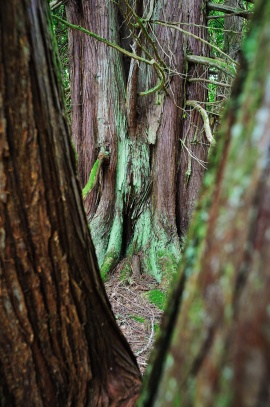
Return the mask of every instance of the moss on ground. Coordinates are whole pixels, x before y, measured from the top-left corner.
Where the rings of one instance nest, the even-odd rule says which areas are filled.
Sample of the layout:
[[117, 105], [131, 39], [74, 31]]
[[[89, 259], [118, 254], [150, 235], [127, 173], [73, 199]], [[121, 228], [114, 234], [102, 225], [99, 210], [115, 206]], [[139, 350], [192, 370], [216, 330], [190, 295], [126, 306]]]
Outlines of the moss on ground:
[[144, 323], [145, 322], [145, 318], [133, 315], [129, 315], [129, 317], [135, 321], [140, 323]]
[[165, 310], [166, 302], [167, 298], [165, 293], [157, 289], [156, 289], [149, 291], [147, 294], [149, 301], [161, 310], [163, 311]]

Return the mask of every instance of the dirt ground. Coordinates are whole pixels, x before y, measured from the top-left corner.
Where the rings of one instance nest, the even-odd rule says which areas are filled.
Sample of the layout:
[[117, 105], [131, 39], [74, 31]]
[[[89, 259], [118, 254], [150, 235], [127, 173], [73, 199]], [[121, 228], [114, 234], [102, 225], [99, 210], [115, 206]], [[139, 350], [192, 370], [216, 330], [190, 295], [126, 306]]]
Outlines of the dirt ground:
[[158, 286], [155, 280], [148, 276], [133, 277], [123, 281], [120, 280], [120, 267], [110, 278], [105, 284], [106, 289], [112, 308], [117, 320], [118, 324], [130, 345], [135, 355], [142, 374], [144, 374], [150, 354], [154, 343], [155, 337], [163, 312], [148, 300], [147, 295], [147, 291], [154, 289]]

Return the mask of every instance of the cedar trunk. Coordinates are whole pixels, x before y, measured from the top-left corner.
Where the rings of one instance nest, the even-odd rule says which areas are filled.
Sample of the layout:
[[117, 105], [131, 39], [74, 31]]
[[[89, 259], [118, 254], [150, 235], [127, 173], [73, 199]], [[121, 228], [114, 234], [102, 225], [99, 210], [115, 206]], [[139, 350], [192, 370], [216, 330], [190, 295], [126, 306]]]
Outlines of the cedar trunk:
[[[233, 59], [240, 64], [242, 43], [244, 32], [244, 18], [237, 16], [229, 16], [224, 17], [224, 44], [223, 51]], [[221, 87], [217, 87], [216, 95], [216, 100], [222, 104], [218, 106], [220, 114], [221, 107], [224, 107], [222, 102], [226, 101], [230, 96], [231, 88]], [[243, 0], [227, 0], [223, 3], [227, 6], [232, 7], [236, 9], [243, 9]], [[229, 76], [224, 73], [220, 72], [219, 75], [219, 81], [232, 85], [233, 79]]]
[[57, 75], [58, 71], [48, 29], [51, 25], [47, 2], [38, 2], [34, 0], [12, 0], [0, 3], [0, 186], [0, 268], [1, 272], [0, 301], [0, 406], [59, 406], [90, 406], [126, 405], [137, 397], [140, 381], [140, 374], [134, 357], [126, 341], [117, 326], [104, 290], [87, 224], [80, 191], [75, 174], [75, 161], [64, 112]]
[[[270, 342], [269, 327], [270, 253], [269, 249], [270, 233], [270, 86], [269, 78], [270, 72], [270, 2], [259, 1], [252, 28], [244, 47], [244, 59], [222, 127], [222, 140], [213, 158], [214, 170], [206, 174], [204, 191], [199, 202], [199, 208], [192, 223], [177, 286], [163, 326], [156, 357], [151, 367], [151, 375], [145, 383], [145, 391], [138, 405], [161, 407], [177, 406], [268, 407], [270, 403]], [[218, 172], [214, 169], [219, 162]]]
[[[78, 155], [80, 181], [82, 188], [86, 183], [91, 170], [102, 149], [108, 152], [110, 159], [109, 164], [102, 166], [98, 182], [84, 201], [101, 270], [104, 277], [115, 266], [120, 258], [126, 258], [125, 265], [135, 272], [151, 272], [159, 282], [167, 272], [166, 278], [176, 271], [180, 256], [180, 238], [185, 234], [201, 183], [204, 169], [197, 161], [192, 159], [187, 151], [202, 160], [206, 161], [208, 148], [200, 113], [189, 108], [185, 111], [186, 100], [206, 101], [207, 93], [205, 86], [198, 82], [187, 83], [188, 76], [208, 77], [204, 67], [187, 64], [186, 53], [208, 56], [208, 46], [174, 28], [165, 27], [151, 22], [161, 20], [181, 22], [179, 26], [202, 38], [207, 38], [204, 0], [174, 1], [136, 2], [135, 11], [138, 16], [152, 19], [145, 25], [151, 40], [137, 30], [130, 33], [128, 23], [135, 23], [134, 17], [127, 5], [122, 2], [117, 6], [114, 1], [100, 2], [95, 0], [79, 2], [75, 0], [69, 0], [66, 5], [67, 17], [71, 23], [84, 27], [148, 59], [163, 60], [166, 66], [166, 86], [151, 95], [140, 96], [139, 92], [152, 88], [158, 81], [154, 68], [125, 57], [118, 52], [76, 30], [69, 30], [69, 46], [71, 81], [72, 115], [72, 131]], [[134, 45], [132, 36], [140, 35], [140, 44]], [[155, 43], [157, 53], [150, 41]], [[145, 48], [150, 55], [146, 55]]]
[[[0, 257], [1, 275], [0, 298], [0, 406], [68, 406], [133, 405], [138, 390], [139, 374], [131, 352], [115, 324], [100, 279], [74, 170], [75, 165], [56, 78], [57, 71], [46, 26], [49, 20], [46, 4], [28, 0], [0, 2]], [[200, 209], [192, 222], [178, 285], [169, 306], [151, 375], [145, 383], [146, 389], [138, 405], [147, 406], [179, 406], [268, 407], [270, 402], [269, 382], [270, 378], [269, 296], [270, 284], [269, 264], [270, 196], [270, 69], [270, 3], [260, 0], [253, 28], [245, 46], [245, 58], [223, 126], [223, 140], [213, 158], [213, 166], [220, 162], [218, 171], [208, 172], [206, 179], [206, 187], [200, 201]]]

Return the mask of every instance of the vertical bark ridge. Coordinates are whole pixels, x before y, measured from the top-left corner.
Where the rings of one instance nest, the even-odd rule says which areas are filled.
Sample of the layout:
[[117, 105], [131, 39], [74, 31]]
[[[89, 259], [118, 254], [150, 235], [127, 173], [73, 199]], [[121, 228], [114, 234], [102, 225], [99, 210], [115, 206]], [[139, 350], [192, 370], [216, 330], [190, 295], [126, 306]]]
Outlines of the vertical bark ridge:
[[[199, 112], [194, 109], [190, 109], [186, 108], [180, 136], [181, 142], [181, 152], [177, 176], [177, 226], [181, 237], [186, 235], [191, 216], [195, 206], [202, 183], [204, 172], [204, 167], [207, 168], [209, 144], [205, 136], [203, 124], [203, 120]], [[186, 66], [186, 79], [184, 93], [185, 102], [189, 100], [196, 100], [204, 109], [208, 93], [207, 86], [202, 82], [187, 82], [191, 77], [202, 78], [208, 78], [208, 70], [203, 66], [190, 64]], [[186, 29], [202, 39], [207, 38], [206, 17], [201, 11], [194, 0], [186, 3], [187, 11], [187, 26], [181, 27]], [[192, 37], [186, 37], [185, 42], [185, 46], [186, 52], [191, 54], [209, 56], [209, 50], [207, 45], [198, 41]], [[192, 24], [193, 20], [197, 22], [197, 25]]]
[[[151, 95], [139, 96], [139, 92], [152, 88], [157, 82], [157, 75], [152, 67], [132, 60], [129, 66], [129, 76], [126, 94], [123, 89], [124, 79], [121, 56], [94, 40], [84, 38], [82, 33], [70, 32], [71, 47], [76, 47], [76, 42], [87, 44], [95, 59], [86, 66], [90, 59], [84, 59], [83, 64], [79, 65], [70, 52], [72, 79], [76, 79], [75, 72], [84, 71], [88, 79], [84, 86], [93, 90], [92, 99], [88, 102], [93, 106], [91, 119], [87, 113], [90, 105], [85, 108], [83, 123], [89, 122], [88, 131], [84, 133], [85, 143], [82, 162], [87, 160], [87, 149], [103, 143], [103, 122], [107, 121], [116, 129], [111, 133], [113, 148], [109, 151], [117, 157], [103, 173], [103, 185], [92, 190], [86, 201], [86, 206], [99, 262], [103, 277], [117, 264], [120, 256], [127, 257], [127, 264], [132, 262], [133, 255], [140, 259], [141, 271], [152, 273], [160, 282], [166, 272], [168, 277], [176, 272], [180, 258], [180, 246], [179, 233], [181, 221], [187, 211], [191, 212], [201, 180], [200, 168], [193, 165], [194, 171], [190, 178], [192, 193], [187, 193], [183, 199], [176, 193], [185, 180], [185, 154], [179, 141], [187, 127], [183, 119], [183, 110], [186, 98], [186, 68], [185, 53], [189, 50], [199, 54], [207, 53], [206, 47], [196, 43], [179, 31], [150, 22], [145, 24], [150, 40], [143, 29], [135, 28], [136, 33], [140, 33], [140, 43], [137, 47], [137, 53], [145, 56], [144, 49], [157, 60], [157, 54], [166, 66], [167, 88]], [[137, 14], [148, 17], [153, 20], [176, 21], [198, 24], [205, 24], [203, 2], [169, 2], [165, 3], [158, 1], [141, 5], [137, 2]], [[67, 15], [70, 22], [84, 26], [111, 40], [118, 42], [116, 13], [110, 3], [104, 5], [104, 15], [102, 20], [97, 10], [99, 5], [91, 9], [85, 4], [84, 13], [78, 17], [72, 1], [67, 4]], [[190, 129], [188, 140], [194, 138], [194, 128], [200, 134], [202, 127], [202, 121], [197, 112], [192, 112], [190, 121], [195, 125]], [[194, 83], [190, 88], [191, 96], [206, 99], [205, 89]], [[125, 4], [121, 3], [121, 8], [130, 14], [122, 24], [137, 23], [136, 19]], [[74, 138], [77, 131], [83, 131], [83, 124], [78, 122], [76, 116], [76, 106], [74, 106]], [[79, 176], [86, 179], [94, 162], [94, 156], [98, 153], [96, 148], [86, 173]], [[199, 144], [195, 153], [200, 157], [206, 155], [206, 149]], [[205, 30], [194, 26], [194, 33], [205, 36]], [[106, 18], [108, 12], [111, 16], [112, 33], [108, 29], [108, 22]], [[182, 201], [186, 198], [193, 201], [188, 210]], [[100, 76], [100, 81], [105, 82], [106, 92], [96, 80], [94, 76]], [[100, 120], [95, 130], [91, 124], [98, 116]], [[78, 83], [75, 83], [73, 93], [78, 92]], [[129, 51], [131, 46], [130, 41], [125, 40]], [[110, 113], [113, 105], [114, 116]], [[178, 169], [180, 160], [182, 167]], [[111, 57], [116, 62], [111, 63]]]
[[[245, 63], [235, 84], [233, 95], [223, 124], [224, 144], [219, 146], [215, 160], [220, 160], [220, 168], [212, 172], [211, 185], [206, 184], [200, 199], [200, 208], [193, 220], [181, 270], [186, 276], [181, 305], [169, 344], [164, 347], [162, 337], [157, 352], [167, 354], [159, 364], [151, 366], [153, 378], [157, 368], [161, 370], [161, 379], [151, 392], [145, 391], [139, 405], [171, 406], [175, 405], [200, 406], [220, 405], [229, 406], [269, 406], [270, 394], [266, 384], [269, 379], [269, 295], [269, 241], [270, 213], [269, 208], [270, 186], [269, 178], [270, 169], [269, 64], [269, 34], [269, 4], [262, 1], [257, 4], [257, 13], [249, 36], [244, 46]], [[176, 290], [183, 284], [180, 276]], [[201, 224], [207, 213], [209, 217], [206, 223]], [[171, 307], [166, 318], [170, 321]], [[196, 229], [197, 239], [193, 236]]]
[[61, 90], [57, 81], [57, 71], [51, 45], [50, 33], [46, 31], [51, 25], [47, 3], [25, 0], [21, 2], [14, 0], [0, 5], [1, 48], [0, 61], [0, 181], [0, 253], [1, 275], [0, 298], [0, 364], [4, 379], [0, 384], [0, 392], [8, 401], [10, 406], [23, 405], [27, 399], [28, 405], [43, 406], [71, 405], [78, 406], [91, 405], [104, 406], [136, 398], [140, 385], [140, 375], [135, 358], [118, 327], [111, 310], [100, 276], [93, 246], [89, 233], [80, 190], [75, 174], [75, 161], [64, 115], [64, 106], [59, 97]]

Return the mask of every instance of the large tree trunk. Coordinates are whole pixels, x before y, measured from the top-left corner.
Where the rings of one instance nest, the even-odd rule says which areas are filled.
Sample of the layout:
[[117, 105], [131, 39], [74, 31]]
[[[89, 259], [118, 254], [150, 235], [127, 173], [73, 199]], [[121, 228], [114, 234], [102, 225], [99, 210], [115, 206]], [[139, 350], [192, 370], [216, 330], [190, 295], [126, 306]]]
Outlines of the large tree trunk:
[[59, 100], [58, 68], [55, 63], [48, 27], [51, 27], [47, 3], [30, 0], [12, 0], [0, 3], [0, 36], [1, 40], [0, 59], [0, 268], [1, 272], [0, 305], [0, 406], [91, 406], [126, 405], [137, 397], [140, 381], [140, 374], [134, 357], [126, 341], [117, 326], [102, 284], [82, 202], [81, 194], [75, 174], [75, 162], [64, 114], [63, 102]]
[[[120, 256], [127, 258], [126, 263], [138, 272], [149, 271], [161, 282], [163, 271], [169, 275], [178, 268], [180, 250], [180, 237], [185, 234], [202, 179], [203, 167], [189, 157], [186, 149], [203, 161], [207, 156], [207, 141], [204, 135], [202, 118], [198, 112], [190, 109], [184, 114], [183, 110], [188, 99], [206, 102], [207, 92], [201, 83], [187, 85], [185, 76], [196, 72], [199, 77], [207, 76], [205, 69], [197, 66], [187, 66], [186, 54], [207, 55], [208, 51], [206, 45], [176, 29], [149, 22], [145, 27], [150, 36], [144, 35], [144, 30], [134, 29], [132, 36], [140, 35], [140, 45], [132, 46], [128, 40], [129, 28], [126, 23], [138, 23], [127, 3], [119, 4], [125, 16], [118, 17], [116, 4], [111, 1], [105, 2], [69, 0], [66, 7], [68, 20], [74, 24], [82, 26], [116, 43], [120, 43], [119, 34], [126, 38], [121, 43], [130, 51], [135, 50], [137, 55], [163, 63], [167, 78], [166, 86], [154, 93], [143, 96], [138, 94], [152, 88], [159, 80], [152, 66], [124, 58], [116, 51], [76, 30], [69, 31], [69, 47], [71, 74], [72, 116], [73, 135], [78, 154], [80, 186], [85, 185], [96, 159], [101, 152], [107, 150], [110, 157], [109, 165], [104, 166], [99, 182], [86, 197], [85, 205], [101, 270], [104, 275], [115, 266]], [[164, 2], [160, 0], [155, 2], [136, 1], [135, 13], [145, 19], [180, 22], [180, 29], [191, 29], [191, 33], [206, 38], [204, 1], [198, 0]]]
[[[133, 405], [138, 391], [139, 373], [129, 348], [116, 326], [100, 279], [74, 170], [75, 165], [56, 79], [57, 70], [49, 43], [50, 38], [45, 28], [49, 19], [46, 3], [41, 6], [34, 0], [0, 2], [0, 257], [1, 275], [0, 298], [0, 406], [7, 406], [124, 406]], [[270, 3], [260, 0], [253, 27], [245, 48], [245, 59], [223, 127], [223, 139], [214, 158], [213, 165], [220, 161], [219, 170], [207, 173], [206, 187], [200, 201], [200, 208], [192, 223], [178, 283], [168, 309], [154, 363], [150, 365], [151, 374], [139, 405], [148, 406], [203, 406], [268, 407], [270, 403], [270, 344], [269, 325], [270, 253], [269, 248], [270, 212], [269, 208], [270, 192], [270, 41]]]
[[151, 375], [145, 384], [146, 390], [139, 404], [145, 406], [182, 406], [266, 407], [270, 406], [270, 346], [269, 323], [270, 257], [269, 245], [270, 237], [270, 88], [269, 80], [270, 70], [270, 6], [269, 2], [259, 1], [253, 27], [244, 48], [245, 57], [222, 128], [223, 140], [214, 159], [215, 163], [220, 162], [218, 172], [207, 173], [206, 187], [200, 201], [199, 209], [192, 223], [177, 288], [164, 323], [155, 361], [151, 367]]

